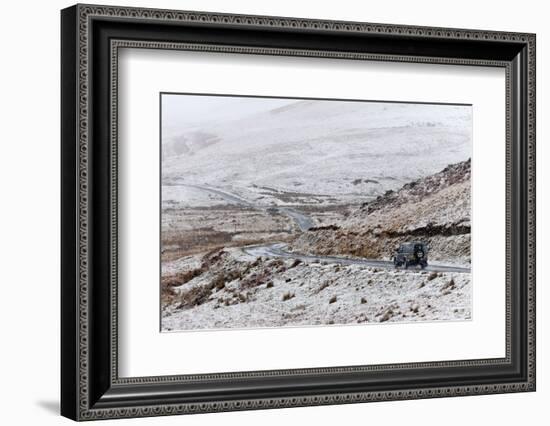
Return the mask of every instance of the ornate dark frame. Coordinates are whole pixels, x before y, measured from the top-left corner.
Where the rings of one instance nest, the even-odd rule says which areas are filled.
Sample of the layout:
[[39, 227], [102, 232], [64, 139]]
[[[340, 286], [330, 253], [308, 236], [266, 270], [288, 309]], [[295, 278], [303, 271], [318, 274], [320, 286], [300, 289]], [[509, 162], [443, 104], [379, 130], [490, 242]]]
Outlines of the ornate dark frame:
[[[285, 407], [527, 391], [535, 391], [535, 35], [531, 34], [346, 22], [83, 5], [76, 5], [61, 11], [62, 89], [61, 146], [62, 178], [61, 389], [61, 414], [75, 420], [82, 420]], [[353, 60], [375, 60], [492, 66], [506, 68], [507, 149], [506, 180], [507, 205], [506, 220], [506, 354], [505, 358], [388, 365], [331, 367], [316, 369], [263, 371], [185, 376], [118, 378], [117, 360], [117, 52], [122, 47], [234, 52], [248, 54], [312, 56]]]

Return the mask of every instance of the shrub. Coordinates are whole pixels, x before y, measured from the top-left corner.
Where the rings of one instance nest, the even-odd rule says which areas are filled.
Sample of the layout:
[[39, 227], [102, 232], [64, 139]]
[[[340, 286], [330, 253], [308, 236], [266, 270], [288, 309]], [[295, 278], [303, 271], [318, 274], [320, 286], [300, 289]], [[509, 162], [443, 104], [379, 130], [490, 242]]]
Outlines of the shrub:
[[264, 270], [258, 273], [253, 273], [248, 277], [242, 280], [240, 284], [240, 288], [246, 289], [247, 288], [252, 288], [256, 287], [265, 283], [269, 280], [271, 276], [268, 272]]
[[279, 267], [284, 266], [284, 261], [281, 259], [277, 259], [273, 260], [267, 265], [272, 268], [276, 268]]
[[237, 279], [240, 279], [242, 275], [241, 271], [238, 269], [233, 269], [229, 271], [223, 271], [218, 274], [215, 278], [213, 278], [209, 285], [210, 289], [216, 288], [218, 291], [224, 288], [226, 283], [228, 283]]
[[180, 299], [180, 305], [178, 305], [177, 309], [186, 308], [190, 308], [198, 306], [207, 301], [211, 294], [212, 294], [211, 289], [206, 286], [196, 286], [181, 294]]
[[168, 305], [172, 304], [176, 298], [177, 294], [171, 287], [165, 288], [163, 287], [161, 290], [161, 303], [164, 308]]
[[291, 264], [289, 268], [293, 268], [301, 264], [302, 263], [304, 263], [299, 259], [295, 259], [292, 264]]
[[219, 274], [211, 281], [210, 285], [211, 283], [212, 288], [217, 288], [215, 289], [220, 290], [224, 288], [225, 286], [225, 278], [223, 274]]
[[178, 273], [174, 275], [166, 277], [163, 277], [162, 282], [162, 287], [174, 287], [179, 286], [185, 284], [190, 281], [194, 278], [201, 275], [205, 272], [207, 268], [203, 264], [201, 267], [197, 268], [187, 271]]
[[288, 293], [284, 293], [282, 297], [282, 301], [286, 301], [291, 299], [295, 297], [295, 294], [290, 292], [286, 292]]
[[332, 283], [330, 282], [332, 281], [328, 280], [324, 282], [315, 290], [315, 292], [313, 293], [317, 294], [324, 290], [326, 288]]
[[451, 278], [449, 282], [442, 286], [441, 290], [452, 289], [456, 286], [455, 285], [454, 279]]
[[427, 278], [428, 281], [430, 281], [434, 279], [438, 276], [437, 272], [431, 272]]
[[205, 268], [205, 269], [221, 260], [226, 254], [223, 249], [217, 248], [215, 248], [203, 256], [202, 261], [202, 267]]

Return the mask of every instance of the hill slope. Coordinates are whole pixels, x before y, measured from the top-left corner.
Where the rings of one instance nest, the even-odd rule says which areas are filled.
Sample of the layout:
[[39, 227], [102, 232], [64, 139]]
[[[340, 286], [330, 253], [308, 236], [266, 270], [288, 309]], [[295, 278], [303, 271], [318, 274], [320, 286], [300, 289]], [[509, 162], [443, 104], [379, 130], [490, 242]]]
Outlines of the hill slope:
[[327, 255], [332, 254], [357, 256], [371, 258], [390, 258], [395, 246], [407, 240], [421, 240], [430, 244], [430, 259], [453, 263], [466, 264], [470, 262], [471, 170], [471, 160], [447, 166], [439, 173], [408, 183], [397, 191], [388, 191], [383, 195], [353, 211], [345, 221], [328, 226], [313, 228], [301, 235], [293, 244], [293, 249], [297, 251]]
[[[237, 99], [225, 98], [226, 107], [213, 109], [211, 117], [205, 116], [200, 123], [182, 118], [175, 129], [163, 133], [163, 184], [180, 183], [206, 185], [238, 193], [248, 200], [265, 204], [285, 203], [285, 193], [297, 193], [310, 200], [314, 198], [320, 203], [341, 204], [358, 203], [370, 200], [390, 189], [394, 190], [405, 183], [436, 172], [451, 162], [462, 161], [470, 156], [471, 142], [471, 108], [466, 106], [386, 103], [380, 102], [347, 102], [277, 99]], [[243, 108], [243, 104], [247, 106], [242, 114], [222, 114], [215, 111]]]

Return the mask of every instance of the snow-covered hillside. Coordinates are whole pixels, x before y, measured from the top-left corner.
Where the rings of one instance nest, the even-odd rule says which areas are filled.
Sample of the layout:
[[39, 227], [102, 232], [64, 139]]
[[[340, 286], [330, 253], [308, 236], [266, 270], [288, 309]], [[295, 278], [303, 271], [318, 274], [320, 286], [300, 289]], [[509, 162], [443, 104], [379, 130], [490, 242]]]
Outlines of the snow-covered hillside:
[[[305, 198], [316, 196], [315, 202], [323, 204], [345, 204], [363, 202], [416, 179], [434, 173], [449, 164], [465, 160], [471, 156], [471, 107], [465, 106], [369, 102], [302, 100], [195, 96], [191, 95], [163, 95], [163, 111], [167, 110], [167, 119], [163, 121], [162, 156], [163, 184], [178, 183], [207, 185], [228, 190], [254, 202], [265, 204], [303, 204]], [[189, 113], [195, 102], [200, 113]]]
[[471, 284], [469, 274], [392, 270], [353, 265], [306, 263], [294, 260], [256, 258], [245, 255], [239, 249], [226, 249], [201, 256], [193, 256], [163, 265], [163, 287], [162, 331], [264, 327], [358, 324], [374, 323], [463, 320], [471, 320]]

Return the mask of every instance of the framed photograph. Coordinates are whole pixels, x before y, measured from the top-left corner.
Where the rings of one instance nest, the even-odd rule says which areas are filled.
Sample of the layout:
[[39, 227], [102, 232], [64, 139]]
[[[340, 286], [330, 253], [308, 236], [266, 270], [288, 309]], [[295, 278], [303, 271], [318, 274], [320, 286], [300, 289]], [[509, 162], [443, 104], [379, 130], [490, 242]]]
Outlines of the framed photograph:
[[61, 11], [62, 97], [62, 331], [61, 413], [74, 420], [134, 417], [530, 391], [535, 391], [535, 34], [84, 5], [77, 5]]

